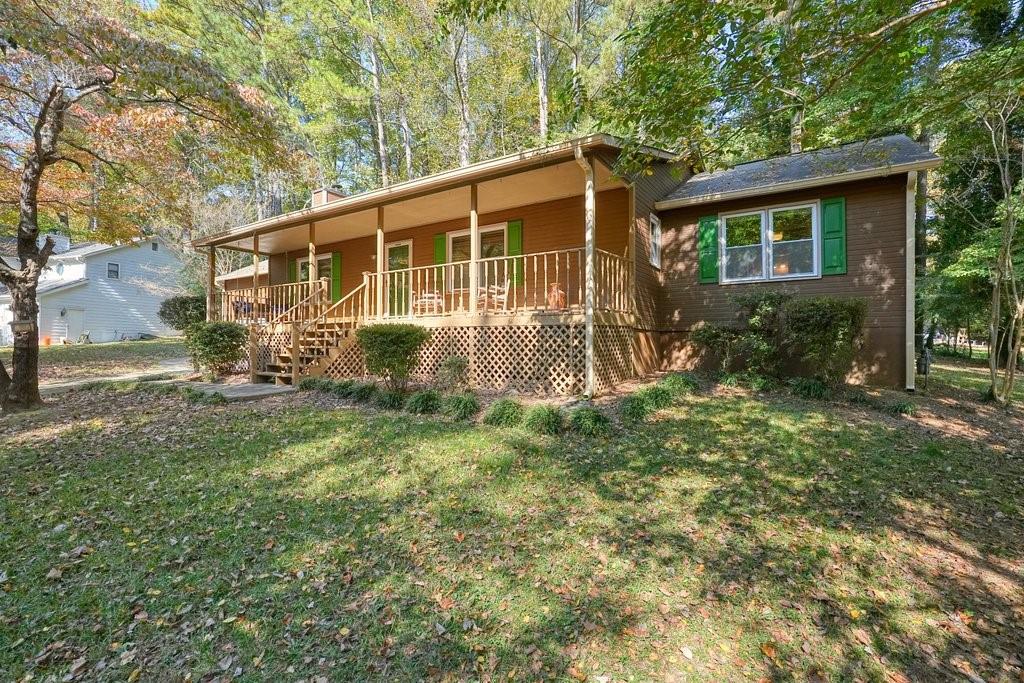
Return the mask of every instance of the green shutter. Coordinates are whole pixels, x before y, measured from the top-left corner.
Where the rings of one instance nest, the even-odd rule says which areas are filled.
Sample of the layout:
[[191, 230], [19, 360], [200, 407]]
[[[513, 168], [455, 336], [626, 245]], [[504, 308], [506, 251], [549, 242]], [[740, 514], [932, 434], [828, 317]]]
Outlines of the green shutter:
[[718, 236], [718, 216], [712, 215], [699, 218], [698, 230], [699, 283], [717, 283], [719, 279], [718, 265], [719, 261]]
[[297, 264], [295, 259], [289, 258], [287, 262], [288, 266], [288, 283], [297, 283]]
[[[434, 254], [434, 264], [444, 264], [447, 260], [446, 250], [447, 246], [447, 237], [446, 233], [440, 233], [433, 236]], [[444, 268], [437, 268], [435, 274], [436, 284], [439, 289], [443, 288], [444, 278]]]
[[822, 271], [823, 275], [839, 275], [847, 273], [846, 236], [845, 197], [836, 197], [821, 200], [823, 252], [823, 258]]
[[[507, 222], [507, 234], [508, 256], [521, 256], [523, 252], [522, 237], [523, 239], [523, 221], [520, 219]], [[519, 285], [522, 283], [523, 275], [523, 266], [522, 259], [514, 259], [511, 276], [512, 284]]]
[[332, 302], [337, 302], [341, 297], [342, 290], [341, 273], [341, 252], [333, 252], [331, 259], [331, 298]]

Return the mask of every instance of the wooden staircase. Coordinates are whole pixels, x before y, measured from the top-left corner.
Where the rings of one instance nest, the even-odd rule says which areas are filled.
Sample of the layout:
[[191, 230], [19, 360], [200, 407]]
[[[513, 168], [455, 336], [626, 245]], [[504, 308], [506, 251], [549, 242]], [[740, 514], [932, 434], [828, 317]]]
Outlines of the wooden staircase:
[[[322, 375], [332, 362], [356, 343], [356, 331], [365, 319], [363, 292], [366, 286], [365, 282], [335, 303], [323, 300], [306, 305], [303, 310], [311, 313], [308, 320], [276, 320], [269, 323], [261, 330], [254, 332], [254, 338], [286, 337], [290, 337], [290, 343], [270, 345], [271, 359], [260, 367], [251, 368], [251, 378], [253, 382], [271, 382], [288, 385], [304, 377], [314, 377]], [[255, 364], [259, 354], [254, 347], [250, 354], [250, 365]], [[326, 291], [319, 294], [326, 300]]]

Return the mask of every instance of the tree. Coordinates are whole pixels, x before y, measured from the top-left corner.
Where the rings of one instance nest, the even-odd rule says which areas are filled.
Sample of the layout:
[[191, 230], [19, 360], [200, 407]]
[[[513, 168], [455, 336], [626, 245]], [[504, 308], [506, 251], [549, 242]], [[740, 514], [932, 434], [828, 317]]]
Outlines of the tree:
[[118, 17], [103, 14], [90, 2], [62, 0], [43, 4], [27, 0], [9, 0], [0, 6], [0, 49], [5, 57], [0, 69], [0, 98], [4, 115], [0, 152], [0, 201], [16, 219], [18, 268], [0, 264], [0, 282], [10, 289], [16, 322], [11, 376], [0, 368], [0, 382], [5, 408], [31, 408], [41, 403], [38, 387], [38, 280], [55, 246], [50, 238], [40, 242], [40, 223], [53, 214], [95, 239], [124, 240], [138, 233], [151, 211], [173, 207], [180, 187], [170, 176], [181, 167], [175, 161], [175, 141], [180, 134], [222, 132], [253, 150], [263, 149], [269, 159], [274, 138], [271, 116], [259, 106], [255, 93], [234, 87], [208, 64], [168, 45], [145, 37], [132, 27], [139, 17], [130, 10]]

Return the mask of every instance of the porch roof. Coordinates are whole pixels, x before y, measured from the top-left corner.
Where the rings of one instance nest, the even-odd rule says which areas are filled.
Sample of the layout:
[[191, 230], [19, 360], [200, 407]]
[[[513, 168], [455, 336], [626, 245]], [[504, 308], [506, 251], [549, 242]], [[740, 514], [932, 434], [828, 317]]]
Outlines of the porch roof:
[[[377, 207], [385, 207], [385, 230], [390, 231], [469, 216], [470, 184], [478, 185], [478, 209], [483, 213], [582, 194], [582, 173], [573, 156], [577, 147], [586, 152], [608, 151], [617, 152], [622, 146], [619, 140], [608, 135], [596, 134], [586, 137], [520, 152], [331, 201], [319, 206], [290, 212], [193, 241], [195, 247], [224, 247], [251, 251], [258, 236], [260, 253], [277, 253], [304, 248], [308, 241], [309, 224], [315, 224], [317, 243], [327, 243], [371, 235], [376, 231]], [[605, 164], [595, 163], [596, 191], [624, 186]], [[646, 149], [653, 158], [668, 161], [674, 156], [662, 150]]]

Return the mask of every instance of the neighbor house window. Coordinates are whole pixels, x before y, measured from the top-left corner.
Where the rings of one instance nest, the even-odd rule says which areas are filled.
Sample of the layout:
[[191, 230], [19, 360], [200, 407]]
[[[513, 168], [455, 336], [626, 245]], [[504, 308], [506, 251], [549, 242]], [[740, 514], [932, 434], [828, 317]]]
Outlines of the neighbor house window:
[[159, 250], [159, 246], [158, 243], [155, 242], [151, 244], [151, 247], [152, 251], [156, 252]]
[[107, 263], [107, 279], [120, 279], [119, 274], [119, 264], [115, 263]]
[[[506, 255], [507, 238], [507, 224], [480, 227], [480, 252], [477, 258], [482, 259], [501, 257]], [[455, 232], [448, 233], [448, 248], [449, 260], [452, 264], [470, 260], [471, 246], [471, 238], [469, 229]], [[463, 289], [468, 287], [468, 268], [464, 267], [454, 267], [451, 280], [453, 289]], [[495, 279], [497, 271], [503, 271], [503, 267], [484, 267], [481, 272], [487, 273], [490, 280]], [[481, 277], [481, 287], [495, 282], [484, 282]]]
[[662, 231], [660, 219], [651, 213], [650, 218], [650, 261], [653, 266], [660, 268], [661, 264]]
[[816, 204], [777, 207], [721, 215], [719, 223], [719, 235], [723, 282], [735, 282], [812, 277], [819, 275], [819, 234]]

